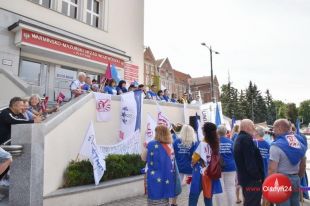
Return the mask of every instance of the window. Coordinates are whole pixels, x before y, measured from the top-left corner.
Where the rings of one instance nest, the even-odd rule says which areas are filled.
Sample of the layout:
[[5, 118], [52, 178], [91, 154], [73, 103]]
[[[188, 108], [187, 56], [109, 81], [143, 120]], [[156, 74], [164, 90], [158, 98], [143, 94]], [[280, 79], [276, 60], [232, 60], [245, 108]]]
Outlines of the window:
[[52, 0], [30, 0], [33, 2], [41, 5], [47, 8], [51, 8]]
[[19, 74], [20, 78], [27, 82], [28, 83], [32, 85], [40, 86], [40, 81], [41, 67], [41, 63], [34, 62], [30, 61], [22, 60], [20, 69]]
[[99, 2], [96, 0], [87, 0], [86, 18], [86, 23], [97, 28], [99, 27]]
[[77, 19], [78, 15], [77, 16], [78, 4], [78, 0], [62, 0], [61, 11], [63, 14], [69, 16], [69, 17]]

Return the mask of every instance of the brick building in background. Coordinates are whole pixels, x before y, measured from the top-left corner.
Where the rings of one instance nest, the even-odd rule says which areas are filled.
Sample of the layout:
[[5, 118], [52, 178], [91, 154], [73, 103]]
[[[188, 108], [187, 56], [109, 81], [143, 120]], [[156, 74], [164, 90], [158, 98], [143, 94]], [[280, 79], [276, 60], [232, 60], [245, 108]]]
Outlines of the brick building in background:
[[[203, 76], [205, 77], [191, 78], [189, 81], [189, 83], [190, 87], [194, 100], [199, 93], [200, 90], [200, 94], [203, 102], [205, 103], [210, 102], [212, 101], [211, 94], [211, 77], [209, 76]], [[218, 102], [220, 99], [220, 94], [219, 85], [216, 75], [214, 78], [214, 96]]]
[[167, 88], [172, 94], [174, 90], [175, 79], [174, 75], [174, 71], [168, 58], [167, 57], [162, 59], [156, 60], [157, 68], [159, 73], [161, 89]]
[[144, 53], [144, 84], [149, 87], [153, 84], [157, 84], [156, 81], [155, 81], [158, 75], [157, 64], [156, 65], [156, 60], [150, 48], [151, 47], [146, 47]]
[[174, 70], [175, 84], [173, 93], [175, 93], [176, 94], [178, 98], [182, 97], [185, 92], [188, 92], [189, 86], [189, 79], [191, 79], [191, 76], [188, 74], [186, 74], [176, 70]]
[[[195, 78], [193, 78], [189, 75], [174, 69], [173, 68], [168, 58], [164, 58], [156, 60], [149, 46], [144, 49], [144, 85], [150, 86], [153, 84], [157, 85], [158, 89], [164, 90], [165, 88], [169, 90], [170, 94], [175, 93], [177, 96], [177, 98], [181, 98], [185, 92], [191, 91], [193, 99], [196, 99], [196, 96], [200, 94], [201, 98], [204, 103], [211, 102], [211, 77], [207, 76]], [[214, 95], [217, 101], [220, 99], [219, 83], [215, 75], [214, 80]]]

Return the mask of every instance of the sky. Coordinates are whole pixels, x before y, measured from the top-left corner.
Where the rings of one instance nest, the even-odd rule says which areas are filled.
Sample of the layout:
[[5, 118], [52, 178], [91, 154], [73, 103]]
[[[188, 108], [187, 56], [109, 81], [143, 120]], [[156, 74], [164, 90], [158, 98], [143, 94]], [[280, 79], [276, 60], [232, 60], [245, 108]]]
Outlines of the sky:
[[156, 59], [168, 57], [173, 68], [189, 74], [193, 77], [206, 76], [210, 75], [210, 64], [209, 49], [200, 45], [203, 41], [221, 54], [213, 56], [213, 64], [214, 74], [218, 77], [220, 85], [228, 83], [228, 73], [233, 86], [239, 89], [245, 89], [251, 80], [264, 92], [269, 89], [274, 99], [298, 104], [302, 101], [310, 98], [310, 0], [182, 0], [145, 0], [144, 38], [145, 46], [150, 46]]

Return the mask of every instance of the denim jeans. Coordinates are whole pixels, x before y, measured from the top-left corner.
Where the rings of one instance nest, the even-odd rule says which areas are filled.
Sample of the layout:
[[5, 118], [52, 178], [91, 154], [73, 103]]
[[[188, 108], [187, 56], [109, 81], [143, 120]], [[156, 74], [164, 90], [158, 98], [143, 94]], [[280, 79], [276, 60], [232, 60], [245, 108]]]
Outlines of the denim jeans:
[[290, 199], [285, 202], [276, 205], [279, 206], [300, 206], [299, 199], [299, 193], [300, 177], [297, 175], [286, 175], [288, 176], [290, 180], [292, 185], [292, 189], [293, 191], [291, 196]]
[[[189, 204], [187, 205], [192, 206], [197, 206], [198, 202], [198, 201], [200, 194], [189, 194]], [[212, 206], [212, 197], [210, 198], [204, 198], [204, 200], [205, 206]]]

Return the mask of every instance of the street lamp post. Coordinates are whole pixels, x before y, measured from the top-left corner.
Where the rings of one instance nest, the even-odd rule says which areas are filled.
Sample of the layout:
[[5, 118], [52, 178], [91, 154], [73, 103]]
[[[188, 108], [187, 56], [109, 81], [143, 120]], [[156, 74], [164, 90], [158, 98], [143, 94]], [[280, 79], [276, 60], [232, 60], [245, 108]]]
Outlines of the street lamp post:
[[210, 53], [210, 58], [211, 74], [211, 98], [212, 102], [215, 102], [216, 98], [215, 100], [214, 91], [214, 85], [213, 70], [212, 55], [213, 53], [217, 54], [221, 54], [219, 52], [212, 50], [212, 47], [211, 46], [207, 46], [206, 43], [202, 42], [204, 43], [201, 43], [201, 45], [206, 47], [206, 49], [207, 47]]

